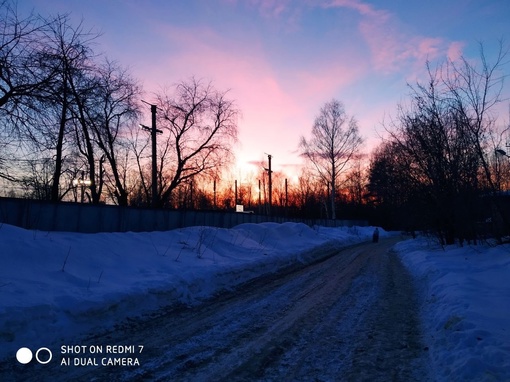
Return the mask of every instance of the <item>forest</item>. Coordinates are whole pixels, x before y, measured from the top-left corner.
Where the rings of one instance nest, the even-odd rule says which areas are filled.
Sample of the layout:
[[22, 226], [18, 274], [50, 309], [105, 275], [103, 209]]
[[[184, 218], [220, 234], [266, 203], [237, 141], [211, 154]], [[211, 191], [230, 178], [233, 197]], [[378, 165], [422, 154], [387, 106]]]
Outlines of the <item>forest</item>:
[[[234, 148], [238, 138], [239, 108], [228, 92], [209, 81], [198, 77], [185, 78], [172, 87], [151, 96], [149, 102], [140, 81], [132, 76], [126, 67], [94, 51], [95, 43], [102, 36], [86, 28], [85, 22], [74, 25], [67, 14], [46, 18], [35, 14], [21, 15], [11, 0], [2, 0], [0, 6], [0, 196], [45, 200], [53, 202], [74, 202], [172, 209], [233, 210], [238, 206], [255, 213], [283, 215], [296, 218], [364, 219], [388, 229], [431, 232], [444, 244], [479, 240], [492, 235], [500, 239], [509, 233], [510, 206], [508, 192], [510, 177], [508, 116], [500, 115], [509, 102], [503, 83], [508, 69], [508, 48], [500, 41], [495, 59], [490, 62], [482, 44], [477, 62], [463, 58], [434, 65], [424, 62], [428, 75], [427, 80], [408, 85], [409, 93], [397, 107], [398, 113], [382, 123], [384, 133], [378, 146], [370, 154], [362, 151], [363, 140], [357, 120], [348, 114], [342, 101], [329, 97], [310, 124], [310, 135], [301, 137], [298, 150], [305, 163], [299, 175], [291, 179], [285, 172], [271, 170], [271, 156], [259, 164], [259, 170], [240, 179], [236, 179]], [[152, 117], [150, 126], [140, 124], [149, 109]]]

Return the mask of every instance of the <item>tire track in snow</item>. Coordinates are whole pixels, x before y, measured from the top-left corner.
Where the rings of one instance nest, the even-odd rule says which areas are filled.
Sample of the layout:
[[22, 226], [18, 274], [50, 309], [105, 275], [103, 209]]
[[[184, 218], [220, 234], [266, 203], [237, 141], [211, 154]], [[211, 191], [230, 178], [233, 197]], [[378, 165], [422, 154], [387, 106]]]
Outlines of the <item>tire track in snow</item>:
[[100, 381], [274, 381], [399, 380], [424, 380], [424, 351], [421, 345], [416, 305], [413, 300], [412, 280], [396, 256], [388, 251], [398, 239], [389, 239], [377, 244], [363, 244], [333, 251], [317, 263], [266, 276], [249, 283], [235, 291], [224, 294], [213, 300], [193, 308], [172, 309], [144, 319], [131, 321], [123, 325], [116, 331], [89, 339], [90, 343], [142, 344], [146, 347], [140, 358], [141, 366], [136, 368], [68, 368], [66, 374], [50, 373], [53, 380]]

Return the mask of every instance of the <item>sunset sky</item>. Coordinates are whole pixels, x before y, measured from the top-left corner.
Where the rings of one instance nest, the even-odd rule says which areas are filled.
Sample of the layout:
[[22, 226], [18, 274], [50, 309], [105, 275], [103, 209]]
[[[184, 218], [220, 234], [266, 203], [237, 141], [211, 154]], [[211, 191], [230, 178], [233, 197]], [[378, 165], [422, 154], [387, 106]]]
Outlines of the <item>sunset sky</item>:
[[510, 1], [454, 0], [191, 0], [174, 1], [156, 0], [21, 0], [18, 7], [45, 15], [70, 12], [76, 23], [83, 19], [84, 27], [102, 31], [96, 50], [130, 68], [131, 73], [142, 83], [150, 102], [152, 93], [192, 76], [212, 81], [217, 89], [229, 91], [242, 113], [239, 123], [240, 143], [236, 150], [239, 165], [245, 172], [247, 163], [264, 160], [267, 152], [273, 156], [273, 169], [291, 171], [302, 161], [297, 152], [299, 139], [302, 135], [309, 136], [314, 119], [323, 104], [334, 97], [343, 102], [347, 112], [358, 120], [361, 133], [365, 139], [364, 151], [368, 154], [379, 141], [379, 135], [385, 133], [380, 124], [395, 114], [396, 107], [409, 93], [406, 85], [425, 78], [425, 64], [427, 60], [435, 63], [448, 58], [454, 59], [462, 55], [470, 59], [478, 58], [479, 41], [486, 45], [489, 61], [501, 38], [510, 44]]

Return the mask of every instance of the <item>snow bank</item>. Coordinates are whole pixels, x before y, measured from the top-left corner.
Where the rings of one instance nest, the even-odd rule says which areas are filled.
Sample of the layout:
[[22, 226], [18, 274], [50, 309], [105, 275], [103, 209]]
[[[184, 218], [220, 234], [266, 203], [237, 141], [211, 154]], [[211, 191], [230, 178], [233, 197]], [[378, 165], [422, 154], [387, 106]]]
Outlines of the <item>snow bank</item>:
[[0, 359], [23, 346], [34, 348], [64, 341], [86, 331], [110, 327], [123, 318], [137, 315], [166, 306], [179, 303], [189, 305], [266, 273], [275, 271], [296, 262], [312, 261], [309, 254], [320, 256], [322, 251], [310, 252], [314, 248], [330, 245], [346, 245], [370, 239], [374, 227], [311, 228], [303, 224], [291, 223], [242, 224], [232, 229], [222, 229], [210, 227], [194, 227], [164, 232], [79, 234], [75, 233], [30, 231], [0, 223], [0, 340], [3, 344], [0, 350]]
[[487, 246], [449, 247], [443, 250], [425, 239], [417, 239], [398, 243], [396, 248], [405, 264], [419, 281], [422, 304], [422, 317], [426, 342], [428, 346], [432, 365], [437, 381], [510, 381], [510, 245], [505, 245], [492, 248]]

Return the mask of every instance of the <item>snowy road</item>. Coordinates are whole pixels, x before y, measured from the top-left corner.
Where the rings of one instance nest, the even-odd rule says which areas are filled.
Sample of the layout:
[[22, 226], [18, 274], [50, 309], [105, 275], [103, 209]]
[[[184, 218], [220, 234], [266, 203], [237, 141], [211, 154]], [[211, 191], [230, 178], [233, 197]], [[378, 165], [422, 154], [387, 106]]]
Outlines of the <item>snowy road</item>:
[[390, 249], [398, 240], [392, 237], [377, 244], [363, 244], [332, 252], [327, 259], [300, 269], [289, 269], [283, 273], [263, 277], [234, 292], [225, 294], [201, 306], [162, 312], [148, 319], [127, 323], [113, 332], [88, 339], [85, 344], [107, 344], [143, 345], [143, 353], [134, 355], [141, 366], [109, 367], [94, 366], [76, 367], [40, 368], [37, 380], [77, 380], [215, 381], [330, 381], [353, 380], [427, 380], [426, 363], [427, 351], [421, 343], [417, 308], [410, 276]]

